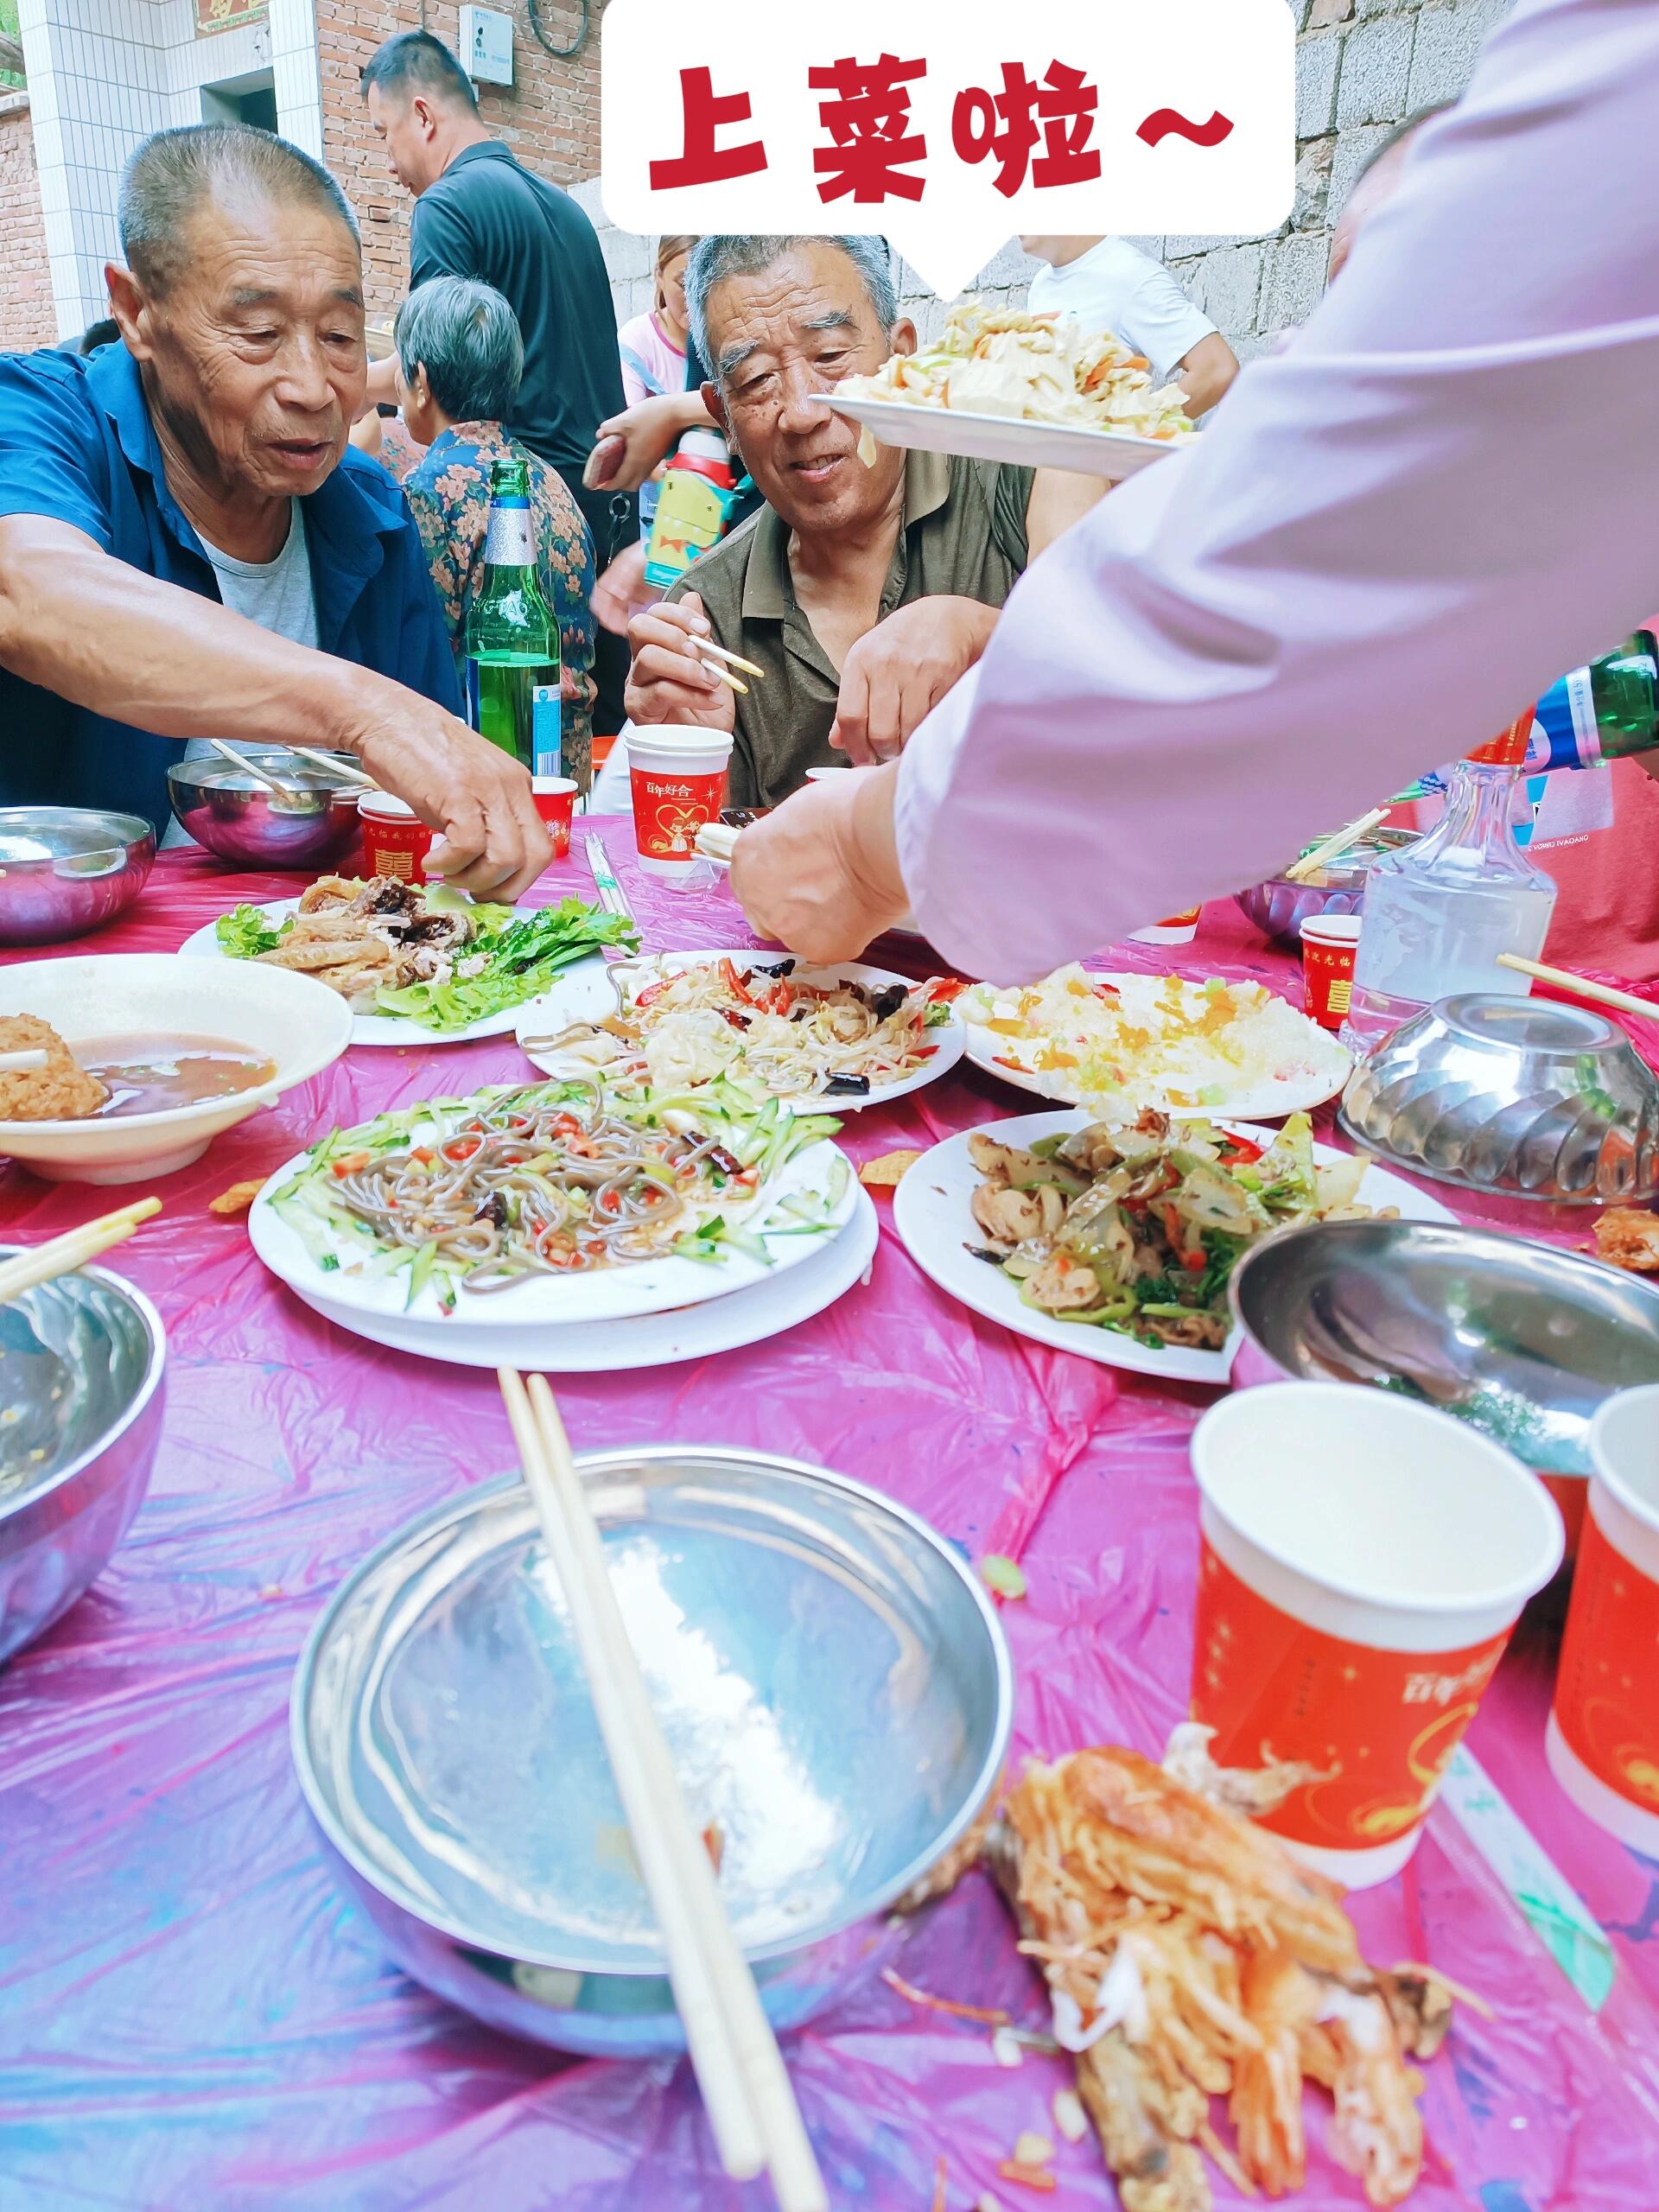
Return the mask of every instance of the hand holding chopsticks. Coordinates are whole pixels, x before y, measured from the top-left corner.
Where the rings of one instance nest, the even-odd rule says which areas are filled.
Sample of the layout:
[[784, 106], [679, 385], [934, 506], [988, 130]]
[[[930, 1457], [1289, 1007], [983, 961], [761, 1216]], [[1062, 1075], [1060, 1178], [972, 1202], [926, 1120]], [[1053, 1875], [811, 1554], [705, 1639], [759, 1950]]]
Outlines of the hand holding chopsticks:
[[772, 2029], [724, 1910], [713, 1866], [685, 1804], [605, 1563], [603, 1546], [547, 1382], [504, 1368], [498, 1374], [524, 1474], [559, 1580], [637, 1858], [662, 1931], [675, 1998], [722, 2164], [734, 2178], [746, 2179], [768, 2169], [782, 2212], [827, 2212], [828, 2198]]
[[135, 1233], [139, 1224], [161, 1211], [161, 1200], [152, 1196], [81, 1225], [0, 1264], [0, 1305], [6, 1304], [24, 1292], [78, 1268]]

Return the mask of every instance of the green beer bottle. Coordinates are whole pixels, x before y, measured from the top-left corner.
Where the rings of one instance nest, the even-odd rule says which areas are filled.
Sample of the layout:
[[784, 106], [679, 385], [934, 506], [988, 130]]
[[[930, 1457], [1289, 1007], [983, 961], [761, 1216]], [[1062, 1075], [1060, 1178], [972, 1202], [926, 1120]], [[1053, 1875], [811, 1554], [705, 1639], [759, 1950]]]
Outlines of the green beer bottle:
[[573, 765], [564, 755], [562, 735], [559, 632], [542, 591], [537, 568], [527, 465], [522, 461], [496, 461], [493, 464], [485, 550], [486, 570], [483, 587], [467, 613], [465, 637], [469, 718], [476, 731], [515, 757], [534, 775], [569, 775], [588, 789], [588, 760]]
[[1659, 641], [1650, 631], [1637, 632], [1618, 651], [1563, 677], [1539, 702], [1525, 766], [1529, 773], [1597, 766], [1659, 748]]

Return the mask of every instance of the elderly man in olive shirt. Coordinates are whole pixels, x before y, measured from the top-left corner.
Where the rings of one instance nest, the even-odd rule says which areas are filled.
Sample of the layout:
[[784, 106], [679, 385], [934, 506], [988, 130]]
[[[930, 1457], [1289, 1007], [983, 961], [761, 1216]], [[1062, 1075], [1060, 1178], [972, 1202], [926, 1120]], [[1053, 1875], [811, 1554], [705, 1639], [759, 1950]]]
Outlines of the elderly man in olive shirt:
[[[823, 394], [845, 376], [874, 371], [891, 353], [914, 349], [914, 326], [899, 316], [889, 257], [881, 240], [845, 237], [708, 237], [694, 252], [686, 283], [695, 341], [715, 377], [703, 393], [767, 504], [629, 627], [634, 653], [626, 702], [634, 724], [690, 723], [733, 732], [733, 803], [769, 808], [798, 787], [813, 766], [889, 758], [985, 648], [1004, 601], [1028, 562], [1101, 495], [1096, 480], [880, 447], [868, 467], [857, 456], [857, 427], [823, 404]], [[696, 650], [708, 635], [766, 671], [741, 696], [709, 673]]]

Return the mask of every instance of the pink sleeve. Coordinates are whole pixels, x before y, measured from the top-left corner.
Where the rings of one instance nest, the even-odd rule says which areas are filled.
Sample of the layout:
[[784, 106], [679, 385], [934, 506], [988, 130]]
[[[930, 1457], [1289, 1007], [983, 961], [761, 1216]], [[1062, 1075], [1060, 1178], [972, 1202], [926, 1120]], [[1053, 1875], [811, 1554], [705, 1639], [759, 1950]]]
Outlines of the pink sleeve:
[[897, 793], [900, 862], [918, 918], [953, 963], [1004, 980], [1032, 976], [1166, 914], [1272, 874], [1294, 851], [1507, 723], [1566, 669], [1611, 648], [1653, 605], [1659, 568], [1659, 138], [1651, 92], [1659, 77], [1659, 9], [1624, 0], [1524, 0], [1491, 44], [1462, 106], [1424, 134], [1398, 197], [1368, 229], [1340, 283], [1286, 355], [1250, 366], [1198, 444], [1113, 493], [1020, 581], [978, 668], [924, 724], [904, 754]]

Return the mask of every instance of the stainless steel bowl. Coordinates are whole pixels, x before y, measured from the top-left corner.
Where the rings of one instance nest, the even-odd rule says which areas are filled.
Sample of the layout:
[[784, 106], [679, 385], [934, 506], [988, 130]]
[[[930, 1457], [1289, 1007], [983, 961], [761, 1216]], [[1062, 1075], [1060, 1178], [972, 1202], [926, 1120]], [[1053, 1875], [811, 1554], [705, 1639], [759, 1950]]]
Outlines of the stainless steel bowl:
[[1244, 1338], [1233, 1376], [1239, 1384], [1289, 1377], [1362, 1383], [1429, 1402], [1486, 1433], [1540, 1472], [1581, 1475], [1589, 1472], [1588, 1430], [1597, 1409], [1618, 1391], [1659, 1381], [1659, 1288], [1596, 1261], [1501, 1233], [1435, 1223], [1347, 1221], [1287, 1230], [1258, 1245], [1235, 1270], [1230, 1296]]
[[1501, 1198], [1576, 1205], [1637, 1202], [1659, 1192], [1659, 1083], [1618, 1026], [1588, 1009], [1516, 996], [1471, 993], [1441, 1001], [1384, 1039], [1356, 1066], [1343, 1095], [1338, 1123], [1361, 1147], [1410, 1172]]
[[[238, 867], [279, 869], [318, 867], [342, 857], [357, 841], [359, 829], [356, 802], [361, 785], [345, 779], [332, 783], [324, 772], [283, 748], [241, 747], [245, 758], [283, 785], [285, 796], [280, 798], [259, 786], [245, 772], [217, 758], [183, 760], [168, 768], [168, 779], [173, 810], [182, 828], [202, 847]], [[330, 754], [346, 768], [357, 766], [347, 755]]]
[[102, 926], [130, 906], [145, 884], [157, 849], [154, 829], [140, 817], [100, 810], [39, 806], [0, 809], [0, 945], [35, 945], [65, 942]]
[[0, 1662], [10, 1657], [61, 1616], [94, 1580], [119, 1543], [147, 1487], [161, 1429], [165, 1333], [155, 1309], [133, 1287], [103, 1268], [89, 1268], [29, 1291], [0, 1308]]
[[1419, 832], [1380, 829], [1324, 864], [1316, 884], [1303, 884], [1281, 874], [1234, 895], [1239, 910], [1270, 939], [1292, 950], [1300, 950], [1300, 929], [1305, 920], [1319, 914], [1353, 914], [1362, 912], [1366, 876], [1379, 860], [1418, 841]]
[[[842, 1477], [745, 1451], [667, 1446], [584, 1456], [582, 1466], [623, 1611], [696, 1823], [719, 1834], [722, 1894], [775, 2025], [798, 2025], [886, 1955], [888, 1909], [962, 1838], [996, 1789], [1012, 1724], [1011, 1665], [995, 1613], [963, 1557], [912, 1514]], [[333, 1858], [398, 1961], [416, 1979], [493, 2026], [584, 2055], [641, 2056], [683, 2049], [655, 1928], [531, 1501], [515, 1477], [469, 1491], [396, 1535], [341, 1588], [309, 1638], [293, 1688], [292, 1740], [301, 1784]]]

